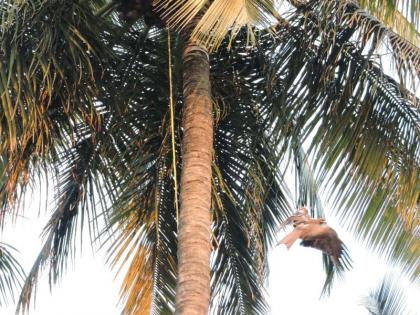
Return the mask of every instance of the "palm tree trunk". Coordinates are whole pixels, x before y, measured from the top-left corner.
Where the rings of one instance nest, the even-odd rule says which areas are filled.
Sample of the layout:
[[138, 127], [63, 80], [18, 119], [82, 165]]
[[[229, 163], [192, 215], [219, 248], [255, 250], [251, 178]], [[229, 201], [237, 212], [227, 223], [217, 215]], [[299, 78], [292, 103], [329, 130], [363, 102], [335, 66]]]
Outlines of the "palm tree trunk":
[[186, 39], [183, 52], [183, 86], [184, 100], [183, 123], [182, 158], [183, 163], [181, 176], [180, 197], [179, 243], [178, 248], [179, 270], [176, 297], [176, 315], [206, 315], [208, 312], [210, 296], [210, 255], [211, 251], [210, 234], [211, 219], [210, 215], [211, 199], [211, 188], [213, 137], [213, 121], [209, 69], [209, 57], [206, 49]]

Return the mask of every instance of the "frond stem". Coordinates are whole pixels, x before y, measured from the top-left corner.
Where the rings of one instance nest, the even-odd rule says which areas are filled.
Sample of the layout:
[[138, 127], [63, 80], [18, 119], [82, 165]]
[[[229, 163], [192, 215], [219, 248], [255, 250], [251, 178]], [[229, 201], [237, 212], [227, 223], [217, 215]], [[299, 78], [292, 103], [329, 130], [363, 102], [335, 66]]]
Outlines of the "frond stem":
[[174, 192], [174, 200], [176, 212], [177, 231], [178, 230], [179, 218], [178, 192], [177, 173], [177, 162], [176, 158], [175, 137], [174, 107], [173, 94], [173, 89], [172, 66], [172, 60], [171, 39], [170, 30], [171, 29], [167, 28], [168, 36], [168, 64], [169, 86], [169, 104], [170, 110], [171, 132], [172, 158], [173, 170]]
[[117, 6], [117, 2], [114, 0], [111, 1], [103, 6], [96, 12], [95, 11], [95, 16], [102, 17], [108, 14]]

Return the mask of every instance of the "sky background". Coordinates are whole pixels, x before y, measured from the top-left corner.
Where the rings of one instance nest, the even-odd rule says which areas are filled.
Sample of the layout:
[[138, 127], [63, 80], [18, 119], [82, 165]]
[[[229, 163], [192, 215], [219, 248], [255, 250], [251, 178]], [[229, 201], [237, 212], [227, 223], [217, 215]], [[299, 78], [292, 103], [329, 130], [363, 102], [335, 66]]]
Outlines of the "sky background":
[[[380, 280], [390, 268], [380, 259], [365, 249], [340, 227], [336, 220], [329, 218], [329, 224], [335, 228], [348, 247], [353, 261], [353, 269], [345, 274], [345, 279], [336, 283], [329, 298], [319, 299], [324, 277], [320, 252], [313, 249], [299, 246], [298, 241], [289, 251], [283, 246], [275, 247], [270, 253], [270, 266], [269, 291], [273, 315], [281, 314], [294, 315], [314, 314], [333, 315], [364, 315], [369, 313], [360, 305], [362, 299]], [[118, 296], [120, 277], [115, 279], [115, 272], [110, 270], [105, 264], [105, 250], [93, 254], [87, 237], [82, 253], [78, 253], [74, 269], [70, 266], [60, 284], [54, 287], [50, 294], [47, 275], [41, 278], [38, 288], [35, 309], [31, 308], [30, 315], [119, 315]], [[40, 233], [49, 216], [44, 215], [38, 216], [39, 199], [35, 197], [26, 203], [25, 218], [20, 218], [14, 226], [9, 225], [3, 232], [1, 241], [13, 245], [21, 252], [18, 256], [27, 273], [41, 248]], [[409, 284], [407, 280], [401, 277], [406, 292], [412, 315], [420, 315], [420, 289]], [[14, 306], [0, 309], [0, 315], [14, 315]], [[278, 236], [279, 240], [286, 232], [282, 230]]]

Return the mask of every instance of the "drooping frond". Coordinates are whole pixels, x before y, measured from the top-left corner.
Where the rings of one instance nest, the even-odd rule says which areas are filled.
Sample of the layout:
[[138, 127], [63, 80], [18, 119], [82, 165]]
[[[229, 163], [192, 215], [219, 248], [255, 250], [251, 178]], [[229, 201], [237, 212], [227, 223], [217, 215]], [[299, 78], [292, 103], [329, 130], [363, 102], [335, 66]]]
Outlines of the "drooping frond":
[[[174, 190], [171, 172], [171, 155], [168, 100], [166, 34], [157, 30], [151, 30], [139, 24], [125, 40], [125, 46], [116, 51], [122, 61], [115, 68], [118, 72], [118, 79], [112, 81], [112, 98], [118, 101], [122, 116], [113, 116], [111, 130], [117, 153], [109, 164], [110, 169], [119, 176], [113, 185], [117, 195], [109, 206], [110, 222], [105, 231], [110, 232], [110, 237], [104, 240], [104, 246], [111, 241], [109, 252], [109, 261], [112, 267], [117, 267], [126, 272], [121, 289], [121, 300], [124, 305], [122, 314], [138, 314], [144, 312], [155, 314], [172, 314], [174, 309], [177, 262], [176, 254], [177, 248], [177, 234], [176, 213], [174, 203]], [[180, 102], [177, 107], [176, 130], [179, 130], [180, 114]], [[179, 85], [174, 89], [179, 96]]]
[[[399, 11], [395, 10], [393, 19], [398, 27], [399, 32], [389, 28], [362, 10], [355, 4], [350, 2], [343, 8], [342, 23], [348, 23], [350, 26], [355, 27], [359, 30], [359, 36], [357, 39], [368, 47], [370, 46], [371, 52], [376, 51], [380, 61], [387, 62], [387, 58], [393, 60], [394, 66], [392, 69], [397, 71], [402, 82], [405, 82], [407, 75], [411, 75], [411, 80], [415, 82], [420, 74], [420, 34], [418, 30], [420, 26], [416, 27], [409, 23]], [[420, 15], [420, 5], [417, 9], [417, 16]], [[387, 52], [391, 54], [392, 58], [386, 56]], [[380, 12], [387, 12], [385, 10]]]
[[268, 105], [259, 101], [262, 75], [255, 53], [246, 53], [246, 34], [242, 34], [228, 52], [229, 42], [211, 59], [214, 102], [216, 106], [215, 155], [213, 185], [214, 251], [212, 257], [212, 304], [211, 309], [214, 314], [266, 314], [268, 310], [264, 290], [267, 273], [267, 250], [273, 243], [279, 222], [284, 221], [292, 211], [289, 203], [287, 190], [279, 172], [279, 162], [282, 158], [277, 149], [277, 136], [270, 131], [269, 119], [265, 114]]
[[325, 218], [325, 212], [321, 200], [319, 193], [319, 189], [320, 185], [316, 181], [315, 175], [312, 170], [310, 164], [309, 158], [302, 147], [301, 143], [296, 143], [293, 151], [294, 161], [294, 165], [296, 169], [295, 183], [295, 193], [297, 197], [297, 206], [299, 207], [308, 206], [311, 211], [310, 215], [315, 218]]
[[[121, 195], [122, 199], [117, 201], [119, 207], [125, 203], [125, 208], [118, 208], [111, 221], [115, 226], [115, 240], [110, 249], [111, 267], [119, 265], [122, 269], [125, 263], [129, 265], [125, 275], [121, 289], [121, 299], [124, 304], [123, 314], [138, 314], [146, 311], [152, 314], [172, 314], [174, 309], [176, 273], [177, 268], [176, 255], [176, 216], [173, 201], [173, 191], [172, 182], [165, 167], [160, 163], [151, 167], [155, 169], [147, 171], [156, 174], [156, 182], [151, 182], [136, 190], [133, 186], [128, 192], [137, 191], [139, 198], [134, 195], [129, 196], [125, 193]], [[138, 182], [132, 181], [133, 185]]]
[[[294, 150], [294, 155], [296, 171], [296, 193], [298, 197], [298, 207], [307, 206], [311, 209], [311, 217], [325, 218], [325, 214], [319, 193], [320, 186], [317, 182], [309, 163], [308, 158], [300, 144], [296, 143]], [[347, 247], [343, 244], [343, 249], [342, 256], [340, 260], [340, 264], [335, 264], [329, 255], [322, 253], [323, 266], [326, 273], [326, 278], [320, 296], [329, 295], [333, 286], [335, 278], [343, 278], [345, 271], [351, 269], [352, 263]]]
[[15, 249], [9, 245], [0, 242], [0, 307], [4, 306], [8, 304], [15, 299], [15, 295], [16, 289], [20, 288], [21, 284], [25, 277], [24, 272], [18, 261], [16, 259], [12, 254], [11, 250], [15, 252]]
[[120, 185], [123, 189], [113, 205], [110, 228], [115, 228], [115, 240], [110, 249], [111, 267], [119, 265], [129, 264], [121, 290], [121, 299], [124, 303], [123, 314], [135, 314], [147, 310], [153, 314], [168, 314], [173, 311], [175, 295], [176, 263], [176, 216], [173, 197], [174, 191], [169, 170], [169, 160], [168, 141], [162, 141], [162, 137], [168, 139], [166, 132], [158, 133], [151, 123], [151, 129], [143, 129], [150, 138], [144, 143], [142, 152], [136, 152], [138, 145], [133, 145], [126, 153], [131, 151], [134, 155], [128, 162], [129, 167]]
[[2, 206], [2, 211], [14, 211], [19, 194], [43, 171], [57, 183], [56, 192], [57, 206], [45, 230], [45, 243], [25, 283], [18, 305], [18, 311], [25, 312], [28, 308], [39, 274], [43, 268], [49, 268], [50, 284], [55, 283], [65, 269], [67, 259], [73, 256], [78, 220], [82, 227], [87, 222], [92, 234], [96, 228], [93, 192], [100, 193], [98, 182], [100, 176], [96, 171], [101, 167], [92, 162], [98, 139], [97, 134], [103, 127], [104, 109], [99, 99], [103, 91], [98, 84], [106, 69], [105, 64], [114, 56], [107, 45], [111, 37], [110, 28], [92, 14], [91, 9], [77, 1], [56, 1], [50, 2], [32, 0], [20, 2], [3, 1], [1, 5], [1, 30], [0, 43], [3, 54], [1, 59], [2, 93], [0, 112], [1, 125], [0, 130], [1, 144], [0, 151], [3, 167], [1, 176], [4, 180], [0, 189]]
[[82, 230], [85, 221], [90, 224], [91, 239], [95, 238], [95, 220], [97, 215], [95, 211], [93, 174], [94, 154], [94, 144], [89, 137], [79, 141], [71, 150], [62, 153], [63, 157], [60, 161], [65, 164], [65, 168], [59, 171], [59, 180], [56, 189], [56, 195], [57, 205], [50, 219], [44, 229], [44, 233], [45, 241], [42, 248], [27, 277], [21, 293], [17, 308], [17, 313], [28, 311], [31, 299], [35, 292], [38, 278], [43, 269], [49, 268], [49, 279], [50, 285], [55, 284], [65, 271], [69, 258], [74, 260], [76, 238], [76, 234], [78, 230], [77, 225], [80, 224]]
[[[413, 35], [408, 39], [400, 35], [379, 20], [362, 9], [356, 2], [344, 0], [345, 1], [321, 1], [303, 4], [296, 1], [291, 1], [292, 4], [296, 6], [296, 13], [302, 14], [307, 22], [307, 26], [320, 30], [319, 36], [330, 41], [330, 45], [335, 45], [334, 37], [339, 33], [344, 33], [344, 29], [347, 29], [346, 33], [345, 40], [351, 42], [359, 49], [364, 51], [368, 57], [377, 62], [386, 65], [381, 69], [388, 73], [393, 70], [399, 74], [400, 81], [405, 85], [407, 80], [412, 86], [412, 90], [416, 90], [418, 83], [418, 78], [420, 71], [420, 56], [418, 27], [411, 31]], [[417, 15], [420, 15], [420, 6], [417, 9]], [[392, 1], [388, 1], [393, 9]], [[405, 23], [399, 22], [400, 27]], [[325, 24], [328, 19], [330, 22]]]
[[396, 277], [395, 276], [387, 275], [382, 280], [378, 287], [370, 292], [369, 295], [364, 298], [362, 302], [363, 304], [371, 315], [403, 315], [407, 314], [407, 307], [404, 290], [400, 286]]
[[[314, 169], [319, 173], [318, 181], [330, 188], [330, 198], [336, 200], [337, 211], [349, 222], [351, 229], [360, 235], [362, 230], [369, 231], [366, 241], [377, 249], [381, 249], [375, 236], [383, 227], [397, 234], [387, 233], [395, 240], [404, 234], [397, 226], [383, 220], [383, 210], [388, 209], [407, 223], [404, 228], [408, 233], [416, 215], [419, 155], [419, 112], [413, 100], [407, 98], [405, 92], [400, 85], [381, 71], [358, 46], [349, 41], [354, 30], [345, 27], [331, 33], [329, 38], [325, 29], [321, 34], [318, 25], [329, 25], [335, 29], [328, 16], [312, 25], [305, 16], [298, 12], [285, 24], [279, 26], [277, 44], [267, 56], [269, 69], [272, 73], [268, 90], [271, 100], [276, 103], [284, 117], [278, 116], [279, 121], [286, 121], [282, 129], [290, 135], [290, 141], [302, 133], [311, 147], [311, 152], [316, 153]], [[409, 250], [404, 264], [414, 267], [417, 255]], [[362, 219], [364, 213], [371, 213], [375, 219], [371, 224]], [[396, 259], [388, 251], [387, 258]]]
[[418, 31], [420, 28], [420, 3], [415, 0], [407, 0], [403, 1], [399, 0], [376, 0], [372, 1], [364, 0], [357, 0], [357, 2], [362, 8], [366, 9], [370, 12], [383, 23], [395, 31], [402, 36], [410, 40], [415, 44], [420, 40]]

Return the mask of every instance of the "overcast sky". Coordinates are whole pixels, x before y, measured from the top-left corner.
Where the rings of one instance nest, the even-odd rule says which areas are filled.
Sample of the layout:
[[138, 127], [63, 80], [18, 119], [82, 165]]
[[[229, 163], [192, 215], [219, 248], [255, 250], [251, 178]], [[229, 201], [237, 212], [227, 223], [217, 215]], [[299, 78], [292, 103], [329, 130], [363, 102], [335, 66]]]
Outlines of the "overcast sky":
[[[360, 304], [363, 295], [367, 294], [370, 288], [373, 288], [389, 268], [379, 259], [354, 242], [349, 234], [342, 230], [334, 220], [330, 219], [329, 223], [338, 231], [340, 236], [349, 248], [354, 264], [354, 269], [346, 273], [345, 279], [334, 286], [331, 297], [318, 300], [324, 279], [320, 252], [313, 249], [301, 247], [297, 242], [289, 251], [283, 246], [274, 248], [270, 255], [270, 290], [272, 314], [302, 315], [306, 314], [341, 315], [364, 315], [369, 313]], [[44, 276], [40, 282], [36, 302], [36, 308], [29, 314], [34, 315], [119, 315], [118, 299], [119, 279], [114, 280], [114, 272], [105, 266], [104, 259], [105, 255], [103, 251], [93, 255], [89, 246], [85, 246], [81, 257], [77, 259], [75, 269], [70, 268], [60, 284], [54, 287], [52, 293], [49, 292], [48, 279]], [[30, 209], [38, 204], [36, 200], [28, 203], [25, 212], [27, 218], [18, 220], [17, 226], [5, 228], [1, 241], [11, 244], [21, 251], [19, 257], [27, 272], [38, 254], [41, 243], [39, 236], [48, 216], [37, 217], [37, 209]], [[408, 286], [408, 282], [402, 278], [402, 282], [406, 285], [406, 290], [413, 315], [420, 314], [420, 289]], [[0, 309], [0, 315], [14, 315], [14, 307]], [[287, 232], [281, 231], [279, 238]]]

